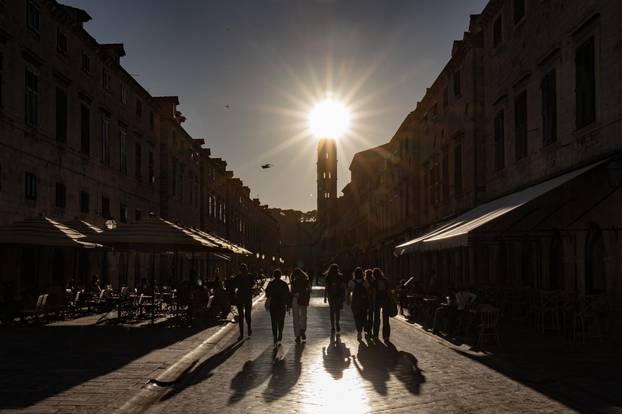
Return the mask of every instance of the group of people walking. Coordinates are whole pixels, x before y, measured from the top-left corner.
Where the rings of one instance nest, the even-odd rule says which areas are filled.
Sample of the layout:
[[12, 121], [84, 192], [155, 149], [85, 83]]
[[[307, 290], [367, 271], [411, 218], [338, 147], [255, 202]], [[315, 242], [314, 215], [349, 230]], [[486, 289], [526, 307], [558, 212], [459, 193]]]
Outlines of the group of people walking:
[[[379, 268], [364, 270], [358, 266], [354, 271], [351, 278], [344, 277], [337, 264], [332, 264], [325, 273], [324, 302], [329, 304], [331, 334], [341, 335], [340, 320], [344, 302], [351, 307], [357, 331], [357, 338], [361, 341], [364, 332], [368, 338], [377, 339], [382, 325], [382, 337], [387, 342], [390, 336], [390, 325], [389, 318], [398, 312], [393, 296], [391, 284]], [[307, 314], [312, 288], [312, 280], [301, 268], [295, 268], [289, 277], [289, 284], [283, 280], [283, 274], [280, 269], [274, 270], [272, 277], [265, 290], [266, 299], [265, 308], [270, 313], [272, 330], [275, 347], [279, 346], [282, 340], [286, 313], [291, 310], [296, 343], [306, 342]], [[252, 323], [251, 314], [253, 289], [256, 283], [254, 276], [249, 273], [247, 265], [241, 264], [240, 273], [231, 280], [231, 288], [239, 315], [238, 320], [240, 333], [239, 340], [244, 339], [244, 325], [246, 324], [248, 337], [252, 335]]]
[[382, 321], [382, 336], [385, 341], [390, 340], [390, 325], [389, 318], [396, 315], [397, 309], [390, 283], [380, 268], [368, 269], [364, 271], [361, 267], [355, 268], [351, 280], [346, 280], [340, 271], [338, 265], [332, 263], [326, 274], [324, 301], [329, 303], [331, 333], [340, 334], [340, 317], [344, 301], [350, 305], [353, 315], [357, 332], [357, 339], [362, 340], [363, 330], [368, 337], [377, 339], [380, 331], [380, 325]]

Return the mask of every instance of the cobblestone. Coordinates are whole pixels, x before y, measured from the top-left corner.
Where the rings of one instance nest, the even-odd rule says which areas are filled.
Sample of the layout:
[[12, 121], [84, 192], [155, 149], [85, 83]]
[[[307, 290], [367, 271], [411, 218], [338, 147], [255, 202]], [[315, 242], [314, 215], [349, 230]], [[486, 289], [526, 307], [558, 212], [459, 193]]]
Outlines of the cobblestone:
[[[230, 347], [221, 353], [205, 361], [184, 381], [174, 387], [149, 409], [149, 413], [196, 412], [243, 413], [272, 412], [321, 413], [390, 413], [527, 412], [572, 412], [571, 408], [442, 345], [428, 335], [398, 321], [392, 320], [392, 343], [357, 341], [350, 310], [344, 309], [341, 338], [330, 339], [327, 309], [316, 292], [309, 307], [308, 342], [298, 346], [293, 340], [291, 317], [287, 318], [282, 361], [274, 362], [269, 316], [261, 307], [255, 309], [253, 337]], [[237, 333], [233, 332], [223, 340], [234, 344]]]

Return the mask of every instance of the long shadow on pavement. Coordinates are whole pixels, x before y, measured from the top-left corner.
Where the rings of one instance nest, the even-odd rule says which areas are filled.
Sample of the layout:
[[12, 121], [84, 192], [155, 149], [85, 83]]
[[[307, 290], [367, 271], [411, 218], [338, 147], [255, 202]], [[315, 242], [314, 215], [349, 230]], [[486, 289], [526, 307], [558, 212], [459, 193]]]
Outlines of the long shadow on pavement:
[[229, 405], [239, 402], [245, 397], [247, 392], [257, 387], [266, 381], [271, 374], [271, 367], [273, 363], [274, 353], [272, 346], [267, 346], [262, 353], [253, 360], [246, 361], [243, 365], [242, 370], [237, 373], [231, 381], [230, 386], [232, 393], [228, 401]]
[[343, 372], [350, 366], [351, 358], [351, 354], [350, 349], [346, 347], [345, 343], [341, 342], [340, 336], [331, 335], [328, 347], [322, 348], [323, 363], [325, 370], [336, 380], [343, 378]]
[[418, 367], [418, 362], [413, 354], [403, 351], [398, 351], [392, 343], [388, 342], [386, 344], [378, 341], [370, 341], [367, 343], [360, 341], [358, 351], [356, 357], [353, 357], [355, 367], [363, 379], [371, 382], [376, 392], [381, 395], [387, 396], [387, 384], [392, 374], [401, 382], [411, 394], [419, 394], [421, 384], [425, 382], [425, 377], [422, 372]]
[[[206, 328], [200, 326], [189, 328], [170, 328], [154, 327], [130, 328], [119, 326], [40, 326], [29, 327], [3, 328], [0, 332], [0, 373], [0, 398], [2, 408], [26, 408], [97, 378], [101, 382], [101, 377], [113, 372], [159, 349], [165, 348], [197, 333]], [[161, 362], [145, 359], [145, 365], [141, 367], [148, 376]]]
[[181, 393], [186, 389], [198, 384], [210, 378], [213, 374], [213, 370], [226, 361], [244, 344], [245, 340], [234, 342], [216, 354], [210, 357], [198, 365], [193, 367], [188, 371], [187, 380], [174, 385], [170, 391], [159, 400], [164, 401], [172, 398]]
[[269, 382], [266, 388], [263, 392], [264, 401], [270, 402], [278, 399], [286, 395], [295, 386], [299, 379], [302, 371], [302, 355], [305, 347], [304, 343], [294, 345], [294, 354], [288, 353], [293, 357], [290, 359], [285, 359], [274, 362]]

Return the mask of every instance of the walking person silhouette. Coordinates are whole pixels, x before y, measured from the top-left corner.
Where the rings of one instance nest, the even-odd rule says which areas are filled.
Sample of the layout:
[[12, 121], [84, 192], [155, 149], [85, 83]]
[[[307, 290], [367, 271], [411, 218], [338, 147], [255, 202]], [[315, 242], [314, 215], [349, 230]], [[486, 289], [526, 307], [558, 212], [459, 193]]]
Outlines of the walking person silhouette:
[[331, 334], [335, 334], [335, 327], [337, 335], [340, 335], [340, 313], [345, 297], [345, 284], [342, 273], [340, 271], [339, 267], [336, 263], [332, 263], [326, 273], [324, 295], [324, 303], [329, 303], [331, 330]]
[[392, 299], [392, 286], [380, 268], [374, 268], [373, 272], [374, 282], [374, 311], [373, 334], [374, 339], [378, 339], [380, 327], [380, 314], [382, 310], [382, 332], [384, 341], [389, 341], [390, 337], [390, 307]]
[[291, 278], [292, 309], [293, 319], [293, 326], [296, 339], [296, 343], [306, 342], [307, 309], [310, 301], [311, 287], [311, 282], [308, 276], [304, 271], [297, 267], [293, 271]]
[[367, 316], [370, 305], [370, 296], [368, 283], [364, 278], [363, 270], [359, 267], [354, 270], [352, 280], [349, 281], [347, 298], [351, 308], [357, 331], [357, 338], [360, 342], [362, 338], [362, 331], [367, 325]]
[[281, 344], [285, 317], [285, 314], [290, 304], [291, 297], [289, 288], [286, 282], [281, 280], [282, 272], [277, 268], [273, 273], [273, 279], [271, 280], [266, 288], [265, 294], [267, 299], [266, 308], [270, 313], [272, 330], [275, 349]]
[[244, 336], [244, 321], [246, 321], [249, 338], [252, 334], [251, 320], [252, 300], [252, 292], [255, 285], [255, 280], [254, 276], [248, 273], [248, 268], [246, 264], [242, 263], [240, 266], [240, 273], [235, 276], [232, 281], [231, 284], [238, 312], [238, 319], [240, 334], [238, 339], [242, 340]]

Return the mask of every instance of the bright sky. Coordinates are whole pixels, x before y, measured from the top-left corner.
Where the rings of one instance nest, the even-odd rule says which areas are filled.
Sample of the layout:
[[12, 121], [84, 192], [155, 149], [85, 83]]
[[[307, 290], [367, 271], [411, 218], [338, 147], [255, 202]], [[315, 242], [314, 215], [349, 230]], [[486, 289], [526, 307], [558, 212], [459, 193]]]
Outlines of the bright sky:
[[[226, 159], [229, 168], [251, 188], [251, 195], [275, 207], [311, 210], [316, 206], [315, 141], [309, 133], [306, 119], [314, 104], [330, 92], [332, 99], [343, 101], [351, 107], [351, 132], [340, 140], [338, 159], [339, 190], [350, 181], [349, 164], [355, 152], [387, 142], [449, 59], [453, 40], [460, 39], [467, 28], [470, 14], [481, 13], [486, 0], [192, 0], [59, 0], [63, 3], [85, 9], [93, 18], [85, 27], [101, 43], [124, 43], [127, 54], [121, 63], [153, 96], [176, 95], [180, 97], [180, 109], [187, 118], [184, 127], [195, 138], [206, 138], [213, 155]], [[260, 169], [264, 163], [274, 164], [271, 169]]]

